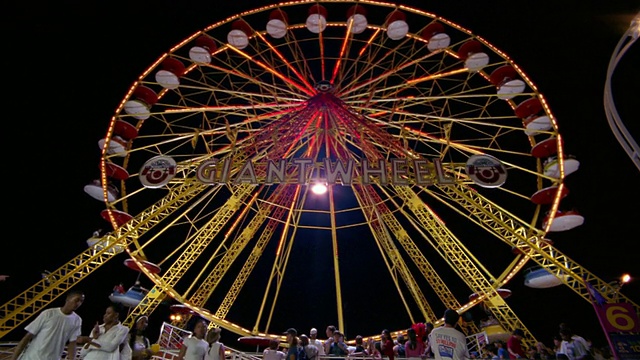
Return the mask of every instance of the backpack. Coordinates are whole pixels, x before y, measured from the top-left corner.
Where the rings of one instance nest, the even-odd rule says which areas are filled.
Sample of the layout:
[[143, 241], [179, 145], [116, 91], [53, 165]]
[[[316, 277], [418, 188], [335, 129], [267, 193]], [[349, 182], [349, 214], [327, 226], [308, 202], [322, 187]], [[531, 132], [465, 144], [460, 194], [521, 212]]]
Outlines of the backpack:
[[298, 348], [298, 353], [297, 360], [309, 360], [309, 357], [308, 357], [304, 347], [300, 346]]
[[403, 344], [398, 344], [397, 349], [397, 353], [399, 357], [405, 357], [406, 352], [405, 349], [405, 345]]

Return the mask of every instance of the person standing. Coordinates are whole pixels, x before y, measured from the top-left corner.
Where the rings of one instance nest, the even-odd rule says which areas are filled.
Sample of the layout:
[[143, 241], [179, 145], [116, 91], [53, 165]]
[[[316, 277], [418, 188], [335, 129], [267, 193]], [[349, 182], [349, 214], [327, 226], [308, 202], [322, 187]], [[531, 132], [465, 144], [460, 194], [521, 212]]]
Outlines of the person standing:
[[424, 357], [429, 358], [434, 358], [433, 350], [432, 349], [429, 340], [429, 335], [434, 328], [434, 325], [431, 323], [425, 323], [425, 334], [422, 336], [417, 337], [422, 340], [425, 344], [425, 353]]
[[271, 339], [269, 343], [269, 347], [263, 351], [263, 360], [285, 360], [286, 356], [286, 355], [283, 351], [279, 350], [279, 340], [275, 339]]
[[341, 359], [350, 354], [349, 353], [348, 347], [345, 342], [344, 334], [340, 331], [336, 329], [333, 333], [333, 341], [330, 350], [328, 354], [334, 358], [333, 360]]
[[205, 360], [225, 360], [225, 348], [223, 344], [219, 341], [221, 337], [221, 328], [213, 328], [208, 331], [206, 336], [206, 340], [209, 345], [207, 353], [205, 356]]
[[330, 353], [334, 338], [333, 335], [336, 330], [336, 328], [334, 325], [330, 325], [326, 327], [325, 333], [327, 337], [323, 344], [323, 351], [325, 355], [331, 354]]
[[300, 348], [301, 346], [301, 351], [304, 352], [306, 359], [311, 360], [317, 360], [318, 356], [318, 351], [317, 347], [313, 344], [310, 344], [309, 338], [307, 335], [303, 334], [300, 337], [299, 342]]
[[381, 353], [384, 358], [385, 356], [389, 358], [389, 360], [394, 360], [395, 353], [394, 352], [394, 343], [389, 330], [387, 329], [383, 329], [381, 333], [381, 341], [380, 339]]
[[309, 341], [311, 345], [315, 345], [317, 347], [319, 356], [323, 356], [325, 355], [325, 351], [324, 346], [322, 341], [317, 338], [317, 335], [318, 331], [315, 327], [310, 329], [309, 337]]
[[425, 354], [426, 350], [426, 346], [424, 341], [418, 339], [417, 334], [414, 328], [409, 328], [407, 331], [407, 337], [408, 339], [405, 344], [405, 356], [410, 359], [416, 360], [427, 356]]
[[121, 304], [112, 303], [107, 308], [103, 317], [103, 324], [96, 324], [90, 336], [78, 336], [79, 342], [85, 343], [80, 352], [81, 359], [89, 360], [120, 360], [120, 345], [125, 343], [129, 329], [120, 323], [120, 314], [125, 313]]
[[495, 345], [497, 350], [497, 354], [499, 359], [510, 359], [509, 354], [506, 348], [506, 344], [501, 340], [498, 340], [494, 342]]
[[593, 358], [588, 349], [582, 341], [577, 340], [573, 337], [574, 335], [570, 328], [567, 327], [560, 330], [560, 335], [562, 339], [561, 348], [561, 353], [567, 356], [569, 360], [589, 360], [593, 359]]
[[405, 353], [405, 346], [406, 340], [403, 334], [398, 334], [396, 338], [395, 344], [393, 348], [394, 353], [395, 357], [398, 357], [403, 358], [406, 356]]
[[429, 335], [429, 342], [433, 351], [435, 359], [440, 360], [447, 359], [460, 360], [470, 358], [465, 335], [455, 327], [459, 319], [459, 315], [455, 310], [447, 309], [444, 313], [444, 325], [437, 328], [433, 329]]
[[591, 348], [591, 344], [584, 338], [574, 333], [570, 327], [565, 323], [561, 323], [559, 326], [560, 331], [560, 335], [562, 339], [561, 346], [561, 352], [566, 353], [566, 345], [568, 342], [562, 334], [570, 334], [571, 341], [575, 342], [574, 347], [577, 348], [579, 353], [581, 354], [580, 357], [584, 357], [586, 359], [592, 359]]
[[286, 360], [298, 360], [298, 343], [299, 341], [297, 335], [297, 330], [294, 328], [290, 328], [285, 332], [286, 336], [286, 340], [288, 344], [288, 350], [286, 356]]
[[207, 326], [204, 320], [200, 319], [195, 324], [193, 334], [183, 340], [183, 343], [177, 358], [179, 360], [204, 360], [206, 354], [208, 350], [209, 345], [205, 339]]
[[369, 358], [374, 360], [378, 360], [382, 359], [382, 357], [380, 349], [380, 343], [379, 341], [375, 341], [373, 338], [369, 338], [367, 342], [367, 354]]
[[349, 355], [350, 358], [355, 357], [366, 357], [368, 354], [364, 342], [362, 335], [356, 335], [355, 340], [355, 347], [351, 353]]
[[148, 317], [145, 315], [138, 315], [135, 320], [133, 326], [130, 330], [126, 340], [121, 348], [121, 360], [141, 360], [150, 359], [152, 355], [150, 340], [145, 335], [145, 331], [148, 325]]
[[522, 345], [522, 339], [524, 336], [524, 331], [521, 329], [515, 329], [512, 334], [507, 341], [507, 349], [509, 353], [510, 359], [528, 358]]
[[68, 352], [67, 359], [74, 359], [76, 352], [76, 344], [77, 338], [81, 335], [82, 323], [82, 318], [74, 312], [81, 306], [85, 299], [84, 292], [77, 290], [72, 290], [67, 295], [63, 306], [49, 309], [43, 311], [30, 323], [24, 328], [27, 332], [17, 345], [11, 358], [13, 360], [49, 360], [60, 359], [66, 344]]

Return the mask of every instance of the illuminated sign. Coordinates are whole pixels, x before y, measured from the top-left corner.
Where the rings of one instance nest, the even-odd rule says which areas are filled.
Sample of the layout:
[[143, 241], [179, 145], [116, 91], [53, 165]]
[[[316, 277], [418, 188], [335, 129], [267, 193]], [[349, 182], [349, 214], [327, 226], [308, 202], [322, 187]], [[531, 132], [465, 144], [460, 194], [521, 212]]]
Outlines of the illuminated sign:
[[[434, 184], [445, 185], [455, 184], [454, 178], [446, 174], [440, 159], [392, 159], [388, 161], [380, 160], [373, 162], [364, 160], [357, 164], [355, 160], [341, 161], [326, 159], [318, 163], [309, 158], [296, 158], [289, 160], [282, 159], [259, 162], [249, 161], [235, 165], [232, 158], [219, 159], [213, 158], [200, 163], [196, 170], [196, 179], [205, 184], [274, 184], [278, 183], [297, 184], [307, 184], [321, 181], [329, 185], [335, 184], [350, 185], [354, 183], [365, 185], [376, 183], [381, 184], [430, 186]], [[498, 187], [506, 181], [506, 169], [496, 158], [483, 155], [477, 155], [469, 158], [464, 170], [473, 182], [484, 187]], [[156, 156], [145, 163], [141, 169], [139, 177], [143, 186], [150, 188], [158, 188], [167, 184], [176, 175], [176, 163], [172, 158], [165, 156]]]
[[159, 188], [167, 184], [176, 175], [176, 163], [173, 158], [165, 156], [156, 156], [146, 161], [140, 171], [139, 178], [143, 186], [150, 188]]

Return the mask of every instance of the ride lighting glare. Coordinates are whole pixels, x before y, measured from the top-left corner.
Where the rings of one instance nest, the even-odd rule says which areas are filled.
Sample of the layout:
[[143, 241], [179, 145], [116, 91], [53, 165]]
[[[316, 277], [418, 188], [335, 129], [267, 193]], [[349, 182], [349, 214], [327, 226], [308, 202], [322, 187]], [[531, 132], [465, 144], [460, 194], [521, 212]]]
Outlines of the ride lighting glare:
[[627, 283], [631, 280], [631, 276], [628, 274], [623, 274], [621, 278], [621, 283], [623, 284]]
[[326, 193], [327, 191], [327, 185], [323, 183], [316, 183], [312, 186], [311, 191], [315, 194], [320, 195]]

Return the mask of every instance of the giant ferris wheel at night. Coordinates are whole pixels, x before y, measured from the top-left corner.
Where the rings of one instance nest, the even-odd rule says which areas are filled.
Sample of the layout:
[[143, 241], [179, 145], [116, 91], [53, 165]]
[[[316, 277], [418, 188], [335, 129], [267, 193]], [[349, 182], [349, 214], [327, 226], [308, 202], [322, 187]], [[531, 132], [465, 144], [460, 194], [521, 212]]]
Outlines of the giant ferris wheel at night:
[[[95, 238], [87, 249], [51, 274], [54, 281], [39, 281], [2, 307], [1, 337], [120, 253], [126, 252], [154, 286], [129, 314], [128, 322], [139, 314], [151, 314], [168, 298], [239, 336], [279, 334], [283, 329], [274, 324], [306, 307], [320, 306], [308, 292], [290, 288], [301, 279], [324, 281], [322, 311], [344, 330], [359, 315], [344, 305], [370, 300], [353, 281], [368, 271], [385, 280], [384, 297], [397, 299], [398, 323], [437, 322], [446, 307], [464, 313], [481, 304], [498, 332], [507, 334], [518, 328], [525, 329], [525, 341], [535, 344], [535, 337], [509, 305], [505, 295], [510, 279], [533, 266], [556, 285], [566, 285], [588, 302], [587, 281], [603, 291], [604, 297], [638, 306], [556, 248], [547, 236], [554, 231], [569, 231], [584, 220], [575, 210], [563, 208], [562, 199], [569, 195], [563, 179], [578, 168], [578, 162], [566, 155], [555, 118], [542, 95], [523, 70], [490, 42], [443, 18], [415, 8], [378, 1], [300, 0], [265, 6], [229, 17], [185, 38], [156, 60], [133, 84], [108, 123], [106, 135], [101, 141], [101, 180], [86, 190], [105, 204], [103, 215], [114, 229]], [[485, 330], [470, 321], [465, 328], [469, 335]], [[325, 186], [325, 193], [311, 192], [314, 185]]]

